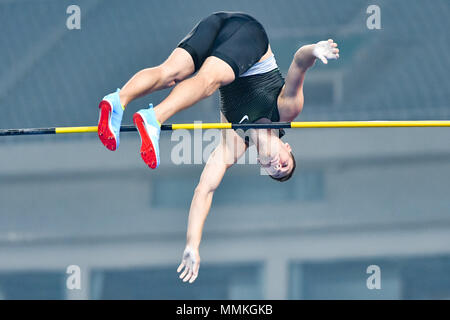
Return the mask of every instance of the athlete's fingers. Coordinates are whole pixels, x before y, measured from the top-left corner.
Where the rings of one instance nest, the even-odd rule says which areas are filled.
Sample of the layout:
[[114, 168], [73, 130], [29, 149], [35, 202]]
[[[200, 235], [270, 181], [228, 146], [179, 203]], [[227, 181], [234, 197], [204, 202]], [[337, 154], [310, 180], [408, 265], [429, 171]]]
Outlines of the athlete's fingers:
[[200, 263], [196, 263], [193, 267], [193, 275], [189, 282], [189, 283], [193, 283], [196, 279], [198, 276], [199, 269], [200, 265]]
[[193, 276], [192, 277], [189, 281], [189, 283], [193, 283], [196, 279], [198, 275], [198, 273], [193, 273]]
[[186, 276], [189, 271], [190, 270], [188, 266], [185, 266], [184, 270], [183, 270], [179, 276], [180, 279], [182, 279]]
[[329, 63], [328, 62], [326, 58], [324, 57], [326, 56], [320, 55], [318, 58], [325, 64]]
[[328, 59], [332, 59], [330, 60], [337, 59], [337, 54], [330, 54], [325, 57]]
[[180, 275], [179, 277], [180, 279], [184, 278], [187, 273], [188, 272], [190, 268], [187, 266], [186, 266], [184, 270]]
[[339, 57], [339, 54], [336, 54], [336, 59], [340, 58]]
[[187, 282], [192, 276], [193, 274], [192, 269], [189, 269], [189, 273], [187, 275], [183, 280], [183, 282]]
[[328, 39], [329, 44], [330, 43], [333, 43], [334, 42], [333, 39]]
[[192, 274], [192, 271], [190, 271], [182, 281], [185, 283], [189, 281], [188, 280], [191, 278]]
[[336, 47], [339, 45], [336, 43], [332, 43], [331, 45], [332, 47]]
[[180, 264], [178, 268], [177, 269], [177, 273], [179, 273], [185, 265], [184, 259]]
[[339, 49], [335, 48], [337, 49], [333, 49], [333, 53], [338, 53], [339, 51]]

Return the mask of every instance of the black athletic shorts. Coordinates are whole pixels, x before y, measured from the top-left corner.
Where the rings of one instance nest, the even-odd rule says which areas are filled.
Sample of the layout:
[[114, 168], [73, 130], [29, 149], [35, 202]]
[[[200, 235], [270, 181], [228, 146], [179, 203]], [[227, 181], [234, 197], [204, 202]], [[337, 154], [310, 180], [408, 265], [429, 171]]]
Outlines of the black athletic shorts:
[[257, 62], [267, 52], [269, 43], [267, 35], [262, 25], [252, 17], [247, 14], [236, 12], [217, 12], [201, 20], [193, 29], [177, 46], [188, 51], [192, 57], [195, 65], [195, 71], [198, 71], [207, 57], [214, 56], [219, 58], [229, 64], [232, 68], [237, 78], [244, 73]]

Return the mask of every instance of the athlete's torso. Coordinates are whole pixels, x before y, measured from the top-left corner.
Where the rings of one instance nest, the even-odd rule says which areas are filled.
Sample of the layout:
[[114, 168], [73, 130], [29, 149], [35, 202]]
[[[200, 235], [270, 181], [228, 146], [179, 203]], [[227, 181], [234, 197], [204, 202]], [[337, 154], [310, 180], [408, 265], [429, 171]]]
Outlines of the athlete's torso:
[[277, 104], [278, 96], [284, 84], [284, 80], [278, 68], [274, 70], [260, 74], [252, 75], [238, 78], [230, 84], [220, 88], [220, 105], [221, 111], [228, 121], [232, 123], [253, 123], [262, 118], [266, 118], [274, 122], [280, 121]]

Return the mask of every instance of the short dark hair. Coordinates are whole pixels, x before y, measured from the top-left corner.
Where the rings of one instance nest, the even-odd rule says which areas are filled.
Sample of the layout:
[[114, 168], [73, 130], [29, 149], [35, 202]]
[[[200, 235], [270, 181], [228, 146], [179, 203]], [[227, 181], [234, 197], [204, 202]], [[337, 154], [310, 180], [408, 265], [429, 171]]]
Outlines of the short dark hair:
[[269, 174], [270, 178], [271, 178], [280, 182], [284, 182], [290, 179], [292, 176], [296, 168], [296, 163], [295, 158], [292, 152], [290, 152], [291, 157], [293, 161], [293, 165], [292, 169], [290, 173], [280, 178], [276, 178], [270, 175]]

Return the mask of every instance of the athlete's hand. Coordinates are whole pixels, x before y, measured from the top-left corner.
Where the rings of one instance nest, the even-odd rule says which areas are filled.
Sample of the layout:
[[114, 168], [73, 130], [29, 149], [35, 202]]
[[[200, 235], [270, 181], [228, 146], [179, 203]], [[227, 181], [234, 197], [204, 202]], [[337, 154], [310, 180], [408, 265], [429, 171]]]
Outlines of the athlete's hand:
[[189, 281], [189, 283], [193, 283], [197, 277], [200, 265], [200, 257], [198, 249], [194, 249], [187, 245], [183, 254], [182, 261], [177, 270], [178, 274], [184, 269], [184, 271], [180, 274], [179, 278], [185, 282]]
[[327, 40], [329, 41], [321, 41], [317, 43], [314, 45], [313, 54], [316, 58], [320, 59], [324, 64], [328, 64], [328, 59], [338, 59], [339, 57], [339, 50], [337, 47], [338, 45], [331, 39]]

